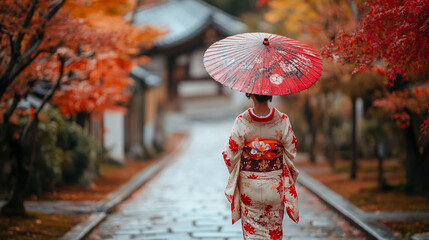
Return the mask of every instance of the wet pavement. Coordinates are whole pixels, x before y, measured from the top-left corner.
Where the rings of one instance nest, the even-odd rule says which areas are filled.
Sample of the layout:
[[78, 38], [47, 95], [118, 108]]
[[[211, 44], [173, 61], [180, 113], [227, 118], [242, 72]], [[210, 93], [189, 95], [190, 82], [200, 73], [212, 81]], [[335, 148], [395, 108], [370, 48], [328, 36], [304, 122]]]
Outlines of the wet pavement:
[[[111, 214], [89, 235], [88, 239], [143, 239], [147, 240], [164, 239], [178, 240], [183, 239], [242, 239], [241, 221], [231, 226], [230, 206], [225, 197], [223, 191], [227, 181], [228, 174], [221, 155], [221, 150], [227, 138], [234, 118], [212, 118], [204, 120], [182, 120], [186, 127], [182, 124], [178, 127], [186, 128], [189, 133], [188, 142], [178, 154], [177, 158], [163, 171], [142, 187], [127, 200], [119, 206], [115, 212]], [[307, 239], [365, 239], [360, 231], [351, 226], [340, 216], [330, 209], [313, 194], [302, 186], [298, 186], [300, 210], [300, 224], [295, 224], [286, 215], [284, 219], [284, 239], [292, 240]]]

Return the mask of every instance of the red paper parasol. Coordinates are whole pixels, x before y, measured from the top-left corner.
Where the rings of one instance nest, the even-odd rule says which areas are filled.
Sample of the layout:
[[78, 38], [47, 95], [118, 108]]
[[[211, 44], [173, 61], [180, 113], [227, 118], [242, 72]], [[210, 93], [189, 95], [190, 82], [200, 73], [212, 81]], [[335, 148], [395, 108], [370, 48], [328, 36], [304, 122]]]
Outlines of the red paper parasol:
[[238, 91], [262, 95], [283, 95], [295, 93], [306, 89], [313, 85], [320, 77], [322, 72], [322, 64], [321, 59], [317, 53], [309, 47], [295, 40], [286, 37], [268, 33], [245, 33], [228, 37], [215, 43], [208, 48], [204, 55], [204, 64], [207, 71], [212, 78], [224, 85]]

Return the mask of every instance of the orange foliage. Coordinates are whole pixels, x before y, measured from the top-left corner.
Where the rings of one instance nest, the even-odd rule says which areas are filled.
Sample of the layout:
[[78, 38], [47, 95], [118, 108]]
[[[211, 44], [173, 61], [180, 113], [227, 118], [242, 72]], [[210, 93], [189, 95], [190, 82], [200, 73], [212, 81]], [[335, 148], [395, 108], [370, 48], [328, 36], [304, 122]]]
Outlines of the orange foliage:
[[133, 10], [136, 4], [137, 0], [107, 0], [109, 1], [103, 0], [75, 0], [71, 1], [68, 1], [63, 8], [71, 12], [73, 16], [80, 18], [86, 18], [90, 15], [96, 13], [102, 12], [104, 14], [111, 16], [117, 16], [121, 17]]
[[[60, 10], [52, 11], [52, 1], [46, 0], [39, 0], [35, 6], [33, 0], [8, 1], [0, 2], [0, 76], [3, 83], [0, 86], [0, 115], [6, 112], [11, 105], [10, 100], [15, 96], [22, 98], [30, 91], [35, 82], [42, 81], [54, 83], [60, 76], [61, 87], [56, 92], [53, 101], [62, 111], [66, 116], [83, 111], [95, 113], [126, 104], [130, 94], [126, 89], [133, 82], [128, 76], [131, 68], [134, 64], [147, 62], [148, 58], [131, 58], [131, 55], [136, 55], [141, 44], [150, 47], [155, 39], [165, 33], [149, 26], [132, 27], [123, 15], [133, 9], [135, 2], [128, 0], [112, 0], [108, 1], [92, 0], [81, 0], [69, 1], [64, 5], [59, 1]], [[60, 75], [60, 63], [57, 56], [67, 57], [63, 75]], [[16, 74], [7, 67], [13, 64], [20, 67]], [[45, 17], [53, 12], [51, 18]], [[34, 13], [30, 15], [33, 5]], [[20, 64], [27, 61], [28, 65]], [[12, 45], [10, 39], [15, 41]], [[11, 82], [4, 84], [6, 80]]]

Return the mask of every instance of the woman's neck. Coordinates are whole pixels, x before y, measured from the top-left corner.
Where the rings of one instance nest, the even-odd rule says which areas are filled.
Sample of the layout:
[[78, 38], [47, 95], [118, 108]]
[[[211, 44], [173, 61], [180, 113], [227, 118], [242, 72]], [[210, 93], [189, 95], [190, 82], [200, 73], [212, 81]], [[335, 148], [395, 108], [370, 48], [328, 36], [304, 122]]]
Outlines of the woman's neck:
[[270, 112], [270, 108], [268, 106], [268, 101], [263, 103], [257, 102], [259, 101], [254, 101], [253, 106], [253, 112], [258, 116], [265, 116], [269, 114]]

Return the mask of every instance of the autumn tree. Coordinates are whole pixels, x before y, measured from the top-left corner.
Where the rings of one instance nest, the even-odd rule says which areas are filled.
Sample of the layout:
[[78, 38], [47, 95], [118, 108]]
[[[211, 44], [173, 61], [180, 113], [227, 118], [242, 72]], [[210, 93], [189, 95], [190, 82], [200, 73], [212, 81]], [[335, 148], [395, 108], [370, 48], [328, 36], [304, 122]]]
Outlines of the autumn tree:
[[[86, 19], [75, 18], [64, 6], [65, 0], [21, 0], [15, 1], [7, 0], [0, 2], [0, 141], [1, 145], [0, 154], [14, 159], [14, 171], [15, 183], [12, 196], [2, 210], [2, 214], [15, 215], [26, 215], [24, 204], [25, 192], [32, 169], [33, 153], [36, 145], [37, 127], [41, 111], [48, 103], [58, 106], [66, 116], [82, 111], [100, 112], [126, 102], [129, 95], [125, 89], [130, 83], [128, 76], [130, 68], [138, 59], [131, 59], [130, 54], [136, 53], [140, 39], [148, 45], [156, 36], [160, 36], [161, 32], [150, 27], [132, 28], [122, 17], [105, 16], [97, 12], [99, 21], [91, 20], [92, 14]], [[42, 81], [48, 83], [51, 87], [38, 106], [27, 109], [18, 109], [19, 103], [31, 93], [34, 86]], [[85, 5], [90, 5], [91, 1], [75, 1], [84, 4], [80, 6], [83, 10]], [[111, 29], [103, 21], [109, 22]], [[24, 123], [23, 128], [19, 123]]]
[[429, 190], [429, 137], [429, 118], [428, 114], [429, 100], [428, 94], [429, 40], [429, 0], [370, 0], [363, 3], [361, 11], [362, 17], [356, 30], [339, 32], [333, 41], [324, 49], [324, 55], [337, 59], [345, 63], [351, 63], [355, 65], [356, 72], [378, 65], [385, 69], [382, 73], [386, 78], [386, 87], [390, 93], [385, 97], [375, 101], [374, 105], [392, 112], [392, 117], [403, 130], [404, 137], [403, 141], [407, 154], [406, 166], [407, 172], [407, 185], [409, 190], [415, 192], [424, 192]]
[[[355, 5], [353, 1], [301, 0], [259, 0], [258, 6], [266, 6], [267, 10], [264, 14], [264, 19], [270, 23], [282, 24], [282, 33], [289, 36], [294, 37], [306, 43], [316, 49], [320, 49], [334, 39], [341, 29], [352, 29], [357, 25], [356, 16]], [[305, 104], [305, 113], [311, 141], [309, 150], [311, 162], [315, 162], [316, 157], [315, 150], [317, 145], [316, 141], [318, 132], [323, 131], [325, 138], [325, 151], [331, 166], [333, 168], [335, 164], [334, 152], [335, 144], [333, 133], [334, 117], [328, 107], [334, 105], [335, 97], [334, 92], [341, 91], [342, 83], [352, 78], [348, 67], [338, 67], [335, 63], [324, 61], [324, 72], [318, 84], [314, 87], [308, 90], [306, 97], [314, 100], [307, 99], [306, 102], [311, 104]], [[356, 122], [353, 121], [352, 147], [351, 178], [355, 178], [357, 169], [356, 144]], [[353, 107], [356, 100], [352, 95], [350, 95]], [[314, 99], [320, 99], [316, 102]]]

